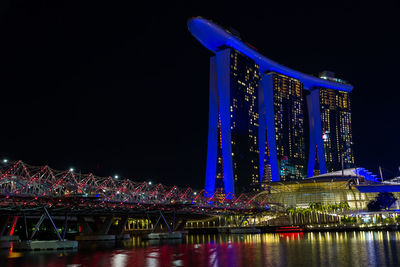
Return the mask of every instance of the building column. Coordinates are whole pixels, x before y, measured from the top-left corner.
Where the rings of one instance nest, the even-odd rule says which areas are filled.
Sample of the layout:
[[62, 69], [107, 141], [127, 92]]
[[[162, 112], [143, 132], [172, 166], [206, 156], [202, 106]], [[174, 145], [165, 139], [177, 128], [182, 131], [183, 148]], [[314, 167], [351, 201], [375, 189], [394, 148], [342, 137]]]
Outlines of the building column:
[[215, 185], [217, 161], [218, 118], [220, 116], [221, 123], [220, 127], [221, 131], [222, 155], [225, 195], [230, 199], [234, 193], [233, 165], [232, 160], [231, 137], [231, 122], [230, 118], [231, 114], [230, 109], [230, 49], [227, 49], [216, 52], [216, 56], [210, 59], [210, 88], [209, 111], [209, 124], [206, 173], [206, 183], [205, 187], [206, 195], [211, 198], [215, 191]]
[[260, 181], [260, 185], [262, 185], [264, 176], [264, 167], [266, 155], [265, 156], [266, 144], [266, 128], [265, 107], [264, 103], [265, 101], [264, 96], [264, 92], [262, 83], [263, 83], [262, 79], [260, 79], [259, 84], [258, 96], [259, 116], [258, 140], [259, 150], [259, 167]]
[[230, 49], [226, 49], [220, 51], [216, 53], [217, 77], [218, 88], [219, 104], [219, 110], [221, 122], [221, 127], [220, 125], [221, 132], [222, 154], [223, 167], [224, 183], [225, 194], [228, 199], [233, 197], [228, 193], [235, 194], [234, 188], [233, 167], [232, 157], [231, 136], [231, 122], [230, 99]]
[[[268, 143], [268, 147], [270, 156], [270, 160], [271, 172], [272, 181], [280, 181], [279, 168], [277, 156], [276, 140], [275, 123], [274, 111], [273, 86], [273, 74], [264, 74], [261, 81], [259, 90], [263, 90], [264, 103], [264, 107], [265, 117], [264, 122], [261, 121], [261, 116], [260, 119], [260, 128], [266, 128], [266, 132]], [[260, 161], [261, 157], [262, 136], [264, 141], [264, 153], [265, 151], [265, 134], [262, 134], [259, 136], [260, 140], [259, 144], [260, 146]], [[261, 163], [264, 164], [264, 159]], [[264, 123], [266, 125], [261, 126]]]
[[210, 75], [209, 88], [210, 86], [209, 95], [209, 121], [208, 136], [207, 159], [206, 173], [205, 190], [205, 196], [210, 197], [214, 194], [215, 190], [216, 173], [217, 159], [217, 150], [218, 128], [218, 91], [217, 78], [216, 61], [216, 57], [210, 57]]
[[308, 159], [307, 177], [312, 177], [313, 175], [315, 164], [315, 154], [317, 150], [317, 152], [320, 174], [326, 173], [326, 164], [323, 144], [322, 133], [321, 119], [320, 106], [319, 89], [314, 89], [310, 91], [310, 95], [307, 95], [307, 101], [309, 121], [310, 137], [310, 143]]

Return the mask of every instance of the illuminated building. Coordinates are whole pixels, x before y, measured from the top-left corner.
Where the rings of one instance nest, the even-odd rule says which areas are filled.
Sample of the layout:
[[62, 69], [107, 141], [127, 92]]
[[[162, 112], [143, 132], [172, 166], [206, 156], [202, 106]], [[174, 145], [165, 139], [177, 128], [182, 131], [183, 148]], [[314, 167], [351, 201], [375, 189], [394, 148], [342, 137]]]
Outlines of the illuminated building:
[[304, 109], [303, 86], [299, 80], [273, 73], [273, 74], [274, 113], [276, 144], [276, 151], [278, 162], [280, 181], [291, 180], [297, 180], [305, 177], [305, 169], [306, 163], [304, 123]]
[[[259, 188], [258, 151], [258, 119], [259, 121], [258, 93], [259, 77], [258, 66], [253, 60], [233, 49], [226, 48], [219, 51], [216, 56], [211, 58], [210, 63], [211, 76], [210, 83], [209, 145], [208, 149], [208, 159], [212, 158], [212, 164], [207, 165], [207, 175], [214, 177], [215, 183], [213, 186], [218, 197], [225, 198], [226, 188], [232, 188], [230, 192], [241, 192], [250, 190], [253, 188]], [[220, 61], [224, 64], [219, 65]]]
[[[346, 95], [354, 88], [349, 84], [344, 83], [340, 80], [321, 78], [299, 72], [275, 62], [261, 55], [255, 48], [241, 40], [237, 33], [233, 33], [206, 19], [199, 17], [188, 20], [188, 29], [197, 40], [214, 54], [210, 62], [210, 100], [206, 179], [205, 191], [208, 196], [230, 197], [234, 194], [244, 191], [262, 189], [268, 182], [298, 180], [314, 173], [326, 173], [325, 157], [322, 139], [321, 121], [320, 100], [316, 92], [332, 91], [340, 95]], [[310, 123], [310, 149], [306, 156], [305, 115], [305, 90], [309, 91], [311, 96], [306, 97]], [[347, 133], [347, 136], [338, 148], [339, 152], [352, 143], [350, 123], [348, 123], [339, 134]], [[334, 154], [338, 151], [327, 149], [328, 153]], [[339, 125], [347, 119], [340, 119]], [[354, 161], [351, 153], [349, 160]]]
[[[351, 110], [349, 92], [334, 90], [322, 87], [314, 87], [307, 100], [312, 111], [309, 113], [310, 119], [313, 123], [314, 127], [311, 131], [310, 154], [310, 159], [308, 167], [308, 177], [313, 176], [319, 172], [324, 173], [342, 169], [342, 160], [344, 168], [350, 168], [354, 166], [354, 159], [352, 135], [351, 124]], [[345, 82], [339, 79], [334, 78], [334, 74], [330, 72], [323, 72], [319, 76], [324, 79], [334, 79], [339, 82]]]
[[[311, 203], [321, 203], [322, 205], [337, 204], [344, 202], [348, 203], [351, 210], [361, 210], [366, 211], [368, 203], [376, 198], [379, 192], [392, 192], [396, 198], [400, 199], [400, 183], [396, 182], [388, 182], [380, 183], [378, 177], [363, 168], [351, 168], [347, 169], [328, 173], [316, 176], [299, 181], [282, 181], [272, 182], [268, 184], [268, 190], [260, 193], [258, 197], [261, 199], [265, 198], [265, 194], [268, 194], [268, 201], [272, 203], [278, 203], [284, 207], [284, 209], [291, 207], [294, 208], [299, 207], [304, 208], [308, 208]], [[392, 208], [396, 209], [400, 209], [400, 201], [397, 201]]]

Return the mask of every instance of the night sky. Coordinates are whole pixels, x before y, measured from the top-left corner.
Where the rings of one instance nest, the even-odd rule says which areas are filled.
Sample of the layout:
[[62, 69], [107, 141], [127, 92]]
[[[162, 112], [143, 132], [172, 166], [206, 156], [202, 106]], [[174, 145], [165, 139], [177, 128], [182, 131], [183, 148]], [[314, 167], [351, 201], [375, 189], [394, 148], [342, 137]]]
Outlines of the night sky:
[[352, 83], [353, 134], [356, 165], [365, 167], [376, 172], [379, 165], [383, 166], [385, 178], [397, 175], [400, 162], [399, 89], [399, 68], [400, 52], [398, 8], [394, 6], [382, 6], [351, 3], [335, 5], [305, 5], [289, 3], [239, 6], [233, 4], [201, 6], [168, 2], [161, 5], [151, 0], [146, 8], [135, 1], [106, 1], [18, 1], [3, 1], [0, 5], [0, 70], [1, 106], [0, 156], [13, 160], [20, 159], [31, 165], [48, 165], [56, 169], [66, 169], [72, 167], [81, 172], [91, 172], [103, 176], [116, 174], [139, 181], [145, 180], [201, 188], [204, 184], [208, 122], [208, 85], [210, 52], [194, 39], [186, 28], [187, 19], [193, 16], [204, 16], [226, 27], [231, 27], [240, 32], [243, 39], [258, 48], [260, 52], [271, 59], [305, 73], [316, 74], [323, 70], [334, 71], [337, 76]]

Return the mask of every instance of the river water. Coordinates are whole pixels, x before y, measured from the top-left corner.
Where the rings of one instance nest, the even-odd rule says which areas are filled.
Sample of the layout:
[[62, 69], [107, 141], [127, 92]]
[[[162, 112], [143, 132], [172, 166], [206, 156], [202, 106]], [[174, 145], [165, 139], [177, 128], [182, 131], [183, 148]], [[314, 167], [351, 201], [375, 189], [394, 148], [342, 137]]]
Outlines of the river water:
[[161, 243], [144, 241], [139, 238], [135, 238], [115, 244], [114, 242], [96, 242], [80, 243], [78, 250], [74, 251], [16, 252], [8, 250], [0, 251], [1, 262], [0, 266], [15, 266], [19, 267], [30, 266], [132, 266], [244, 266], [248, 267], [265, 266], [400, 266], [400, 232], [388, 231], [380, 231], [372, 232], [366, 231], [364, 232], [336, 232], [314, 233], [270, 234], [246, 235], [188, 235], [185, 240], [173, 243]]

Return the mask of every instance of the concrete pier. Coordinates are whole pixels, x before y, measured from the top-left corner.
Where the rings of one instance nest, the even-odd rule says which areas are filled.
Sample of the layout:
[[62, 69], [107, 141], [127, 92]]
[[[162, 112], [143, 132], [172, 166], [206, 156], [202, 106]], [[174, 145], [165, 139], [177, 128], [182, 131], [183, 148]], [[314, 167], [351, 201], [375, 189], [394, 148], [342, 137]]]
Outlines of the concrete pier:
[[234, 229], [230, 229], [230, 233], [233, 234], [260, 234], [261, 232], [261, 230], [256, 228], [232, 228]]
[[130, 239], [130, 234], [128, 233], [126, 234], [116, 235], [116, 239], [119, 240], [125, 240]]
[[220, 233], [240, 234], [260, 234], [261, 232], [261, 230], [256, 228], [252, 228], [248, 227], [250, 228], [219, 228], [218, 231]]
[[11, 247], [11, 243], [13, 242], [7, 241], [0, 241], [0, 249], [10, 249]]
[[169, 232], [167, 233], [151, 233], [144, 236], [143, 239], [147, 239], [152, 240], [157, 239], [155, 240], [166, 239], [182, 239], [183, 236], [182, 233], [177, 232], [173, 232], [169, 233]]
[[0, 249], [7, 249], [11, 248], [11, 243], [20, 240], [20, 237], [17, 235], [10, 236], [8, 235], [6, 236], [1, 236], [0, 239]]
[[75, 237], [75, 240], [80, 241], [108, 241], [115, 240], [116, 238], [116, 236], [114, 235], [79, 235]]
[[38, 241], [34, 240], [36, 241], [25, 241], [13, 242], [13, 249], [18, 250], [51, 250], [72, 249], [77, 249], [78, 247], [78, 241], [62, 240], [63, 241], [57, 240]]

